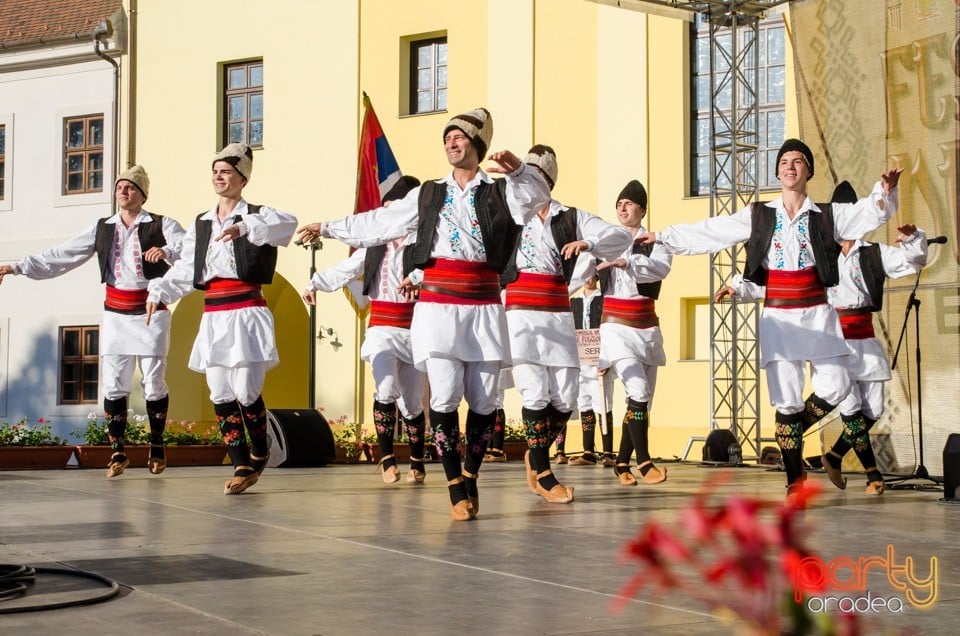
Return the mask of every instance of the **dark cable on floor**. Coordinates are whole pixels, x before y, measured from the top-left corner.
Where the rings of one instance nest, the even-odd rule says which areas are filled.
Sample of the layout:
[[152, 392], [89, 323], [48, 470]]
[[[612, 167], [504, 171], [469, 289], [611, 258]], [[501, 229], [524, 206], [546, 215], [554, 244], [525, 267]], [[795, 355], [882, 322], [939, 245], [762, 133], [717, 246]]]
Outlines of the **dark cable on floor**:
[[104, 585], [108, 588], [92, 596], [66, 601], [9, 607], [0, 607], [0, 615], [49, 610], [93, 604], [103, 602], [117, 595], [120, 589], [118, 583], [99, 574], [79, 569], [55, 567], [33, 567], [24, 565], [0, 564], [0, 602], [25, 596], [29, 588], [37, 582], [39, 574], [51, 574], [91, 579]]

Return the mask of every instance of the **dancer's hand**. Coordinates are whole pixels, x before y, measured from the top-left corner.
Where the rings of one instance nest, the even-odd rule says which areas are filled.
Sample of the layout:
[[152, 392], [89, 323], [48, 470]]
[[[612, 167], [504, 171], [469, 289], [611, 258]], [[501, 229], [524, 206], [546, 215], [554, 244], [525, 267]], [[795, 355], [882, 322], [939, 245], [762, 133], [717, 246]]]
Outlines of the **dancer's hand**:
[[647, 233], [642, 233], [635, 236], [634, 241], [635, 244], [653, 244], [656, 242], [657, 238], [656, 232], [645, 232]]
[[716, 292], [714, 298], [714, 302], [721, 302], [728, 299], [733, 299], [736, 295], [736, 291], [733, 287], [729, 286], [724, 286]]
[[409, 302], [417, 299], [419, 295], [419, 287], [412, 282], [409, 276], [406, 276], [401, 282], [397, 289], [397, 291], [403, 295]]
[[156, 247], [152, 247], [142, 254], [144, 259], [145, 260], [150, 263], [156, 263], [165, 258], [165, 254], [162, 248]]
[[899, 235], [894, 241], [899, 243], [907, 239], [915, 233], [917, 229], [916, 225], [910, 224], [905, 224], [897, 227]]
[[488, 166], [487, 172], [495, 173], [508, 174], [515, 172], [523, 165], [520, 159], [509, 150], [504, 150], [493, 153], [489, 156], [489, 160], [495, 163]]
[[148, 301], [146, 304], [146, 323], [149, 327], [152, 315], [155, 313], [158, 307], [158, 303]]
[[305, 244], [309, 244], [322, 237], [322, 223], [313, 223], [300, 227], [297, 231], [298, 240]]
[[12, 275], [14, 272], [13, 267], [9, 265], [2, 265], [0, 268], [0, 284], [2, 284], [4, 276], [8, 275]]
[[311, 289], [307, 289], [302, 293], [302, 297], [306, 304], [311, 305], [311, 306], [316, 305], [316, 292]]
[[622, 269], [627, 267], [627, 262], [624, 258], [619, 258], [611, 261], [603, 261], [596, 266], [596, 271], [599, 272], [612, 267], [616, 267]]
[[885, 194], [889, 194], [892, 190], [897, 187], [900, 176], [904, 170], [903, 168], [895, 168], [881, 174], [881, 180]]
[[561, 248], [560, 253], [563, 258], [567, 260], [578, 255], [582, 252], [590, 250], [590, 245], [585, 241], [579, 240], [581, 241], [575, 241], [568, 243]]
[[216, 239], [216, 241], [220, 241], [229, 242], [241, 236], [241, 229], [240, 224], [234, 224], [224, 230]]

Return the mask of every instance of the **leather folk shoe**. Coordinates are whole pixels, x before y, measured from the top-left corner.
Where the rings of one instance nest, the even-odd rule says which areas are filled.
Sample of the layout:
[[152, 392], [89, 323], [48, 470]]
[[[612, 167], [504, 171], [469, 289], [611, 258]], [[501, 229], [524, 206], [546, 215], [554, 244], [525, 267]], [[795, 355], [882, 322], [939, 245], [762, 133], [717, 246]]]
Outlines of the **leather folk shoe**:
[[650, 466], [650, 467], [645, 474], [641, 472], [641, 478], [645, 484], [657, 484], [666, 481], [667, 477], [667, 469], [665, 468], [660, 469], [656, 467], [650, 462], [645, 462], [642, 466]]
[[538, 494], [537, 490], [538, 484], [536, 471], [532, 468], [530, 460], [530, 452], [528, 449], [525, 453], [524, 458], [526, 473], [526, 479], [528, 487], [533, 494]]
[[885, 485], [883, 481], [873, 481], [868, 484], [865, 491], [865, 494], [870, 495], [882, 495], [885, 489]]
[[828, 455], [824, 454], [822, 457], [822, 464], [831, 482], [839, 489], [844, 490], [847, 484], [847, 479], [842, 476], [842, 468], [834, 468], [830, 463]]
[[476, 514], [471, 503], [467, 500], [461, 500], [455, 504], [451, 504], [451, 516], [454, 521], [464, 521], [476, 519]]
[[129, 465], [129, 460], [124, 453], [114, 453], [111, 457], [110, 462], [106, 470], [106, 477], [109, 479], [121, 475]]
[[548, 491], [538, 484], [537, 487], [537, 493], [545, 500], [550, 503], [568, 504], [574, 500], [574, 487], [566, 487], [559, 483], [554, 486]]
[[580, 456], [571, 458], [569, 461], [569, 465], [574, 466], [594, 466], [597, 462], [597, 458], [595, 454], [589, 452], [585, 452]]

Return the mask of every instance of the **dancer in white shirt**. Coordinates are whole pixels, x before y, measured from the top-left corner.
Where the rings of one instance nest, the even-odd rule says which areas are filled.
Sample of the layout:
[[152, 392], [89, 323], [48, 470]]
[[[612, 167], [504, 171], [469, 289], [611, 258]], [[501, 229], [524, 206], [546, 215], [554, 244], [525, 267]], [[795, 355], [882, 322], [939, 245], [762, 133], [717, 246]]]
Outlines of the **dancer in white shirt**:
[[[381, 477], [386, 484], [396, 483], [400, 477], [394, 450], [394, 435], [397, 425], [397, 413], [399, 409], [410, 448], [410, 467], [407, 477], [407, 483], [423, 483], [426, 475], [424, 460], [425, 426], [423, 403], [426, 376], [414, 366], [410, 338], [410, 326], [415, 302], [400, 289], [404, 276], [403, 265], [406, 248], [413, 242], [413, 235], [376, 247], [358, 249], [346, 259], [322, 272], [315, 273], [303, 295], [307, 304], [316, 305], [316, 291], [333, 292], [356, 280], [363, 280], [363, 293], [371, 299], [369, 324], [360, 353], [362, 359], [370, 364], [376, 387], [374, 396], [373, 413], [380, 455]], [[414, 177], [404, 176], [383, 197], [384, 208], [403, 197], [421, 182]]]
[[23, 275], [36, 280], [53, 278], [75, 269], [97, 254], [102, 282], [107, 285], [100, 343], [100, 377], [102, 385], [104, 416], [113, 451], [106, 474], [110, 478], [121, 475], [130, 463], [124, 451], [129, 396], [135, 370], [139, 365], [150, 430], [151, 445], [147, 467], [152, 474], [160, 474], [166, 467], [163, 439], [169, 403], [168, 389], [165, 379], [171, 324], [170, 312], [161, 306], [152, 324], [144, 323], [148, 281], [163, 275], [180, 256], [184, 230], [175, 220], [142, 209], [149, 193], [150, 180], [142, 166], [136, 165], [119, 175], [115, 182], [115, 197], [120, 211], [110, 217], [98, 220], [72, 240], [34, 256], [29, 256], [14, 265], [0, 266], [0, 282], [6, 274]]
[[214, 207], [198, 216], [184, 238], [182, 259], [161, 278], [150, 282], [147, 308], [147, 323], [160, 303], [172, 303], [196, 289], [204, 290], [204, 311], [188, 365], [194, 371], [205, 373], [218, 424], [234, 468], [234, 477], [225, 483], [224, 494], [240, 494], [257, 482], [268, 461], [266, 407], [261, 395], [266, 372], [279, 363], [274, 330], [274, 321], [261, 289], [262, 285], [271, 283], [274, 275], [278, 246], [287, 246], [297, 228], [295, 215], [266, 206], [249, 204], [241, 195], [252, 174], [253, 152], [247, 144], [231, 143], [215, 156], [212, 165], [212, 183], [219, 200]]
[[[643, 243], [661, 245], [674, 254], [701, 254], [715, 252], [746, 240], [747, 262], [744, 278], [766, 286], [766, 297], [759, 330], [761, 365], [766, 371], [771, 403], [776, 407], [776, 435], [786, 470], [789, 492], [803, 480], [802, 433], [838, 405], [851, 390], [846, 365], [847, 348], [836, 312], [828, 305], [826, 290], [840, 281], [837, 264], [841, 239], [855, 240], [880, 226], [897, 212], [900, 168], [884, 172], [868, 197], [851, 204], [815, 204], [807, 195], [807, 181], [814, 176], [814, 158], [808, 146], [801, 141], [789, 138], [780, 148], [776, 162], [777, 176], [781, 182], [781, 196], [773, 201], [748, 206], [732, 215], [713, 217], [698, 223], [674, 226], [638, 237]], [[802, 393], [805, 381], [805, 360], [810, 362], [813, 394], [804, 400]]]
[[[409, 267], [423, 269], [423, 279], [411, 326], [411, 340], [415, 366], [426, 371], [431, 390], [430, 419], [448, 483], [452, 519], [466, 520], [475, 518], [479, 505], [477, 477], [495, 420], [497, 381], [501, 367], [511, 365], [505, 312], [500, 300], [499, 276], [507, 264], [521, 227], [550, 199], [548, 186], [541, 176], [509, 151], [493, 152], [491, 171], [505, 173], [507, 178], [493, 181], [479, 166], [490, 144], [493, 126], [489, 111], [481, 108], [453, 117], [442, 130], [446, 156], [453, 169], [446, 178], [428, 181], [391, 206], [329, 222], [310, 224], [298, 230], [305, 241], [318, 237], [336, 238], [358, 248], [380, 245], [416, 231], [417, 241], [408, 248], [412, 257]], [[457, 407], [464, 396], [469, 406], [466, 424], [466, 454], [462, 465]]]

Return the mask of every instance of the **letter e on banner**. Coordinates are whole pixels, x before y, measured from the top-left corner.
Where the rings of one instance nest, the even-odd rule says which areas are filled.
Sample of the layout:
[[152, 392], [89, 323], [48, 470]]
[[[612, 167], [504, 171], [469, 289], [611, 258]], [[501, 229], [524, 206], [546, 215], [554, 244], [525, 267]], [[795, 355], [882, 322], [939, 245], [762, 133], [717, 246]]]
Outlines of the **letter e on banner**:
[[577, 344], [579, 357], [581, 365], [597, 366], [599, 361], [600, 339], [599, 329], [582, 329], [576, 331]]

